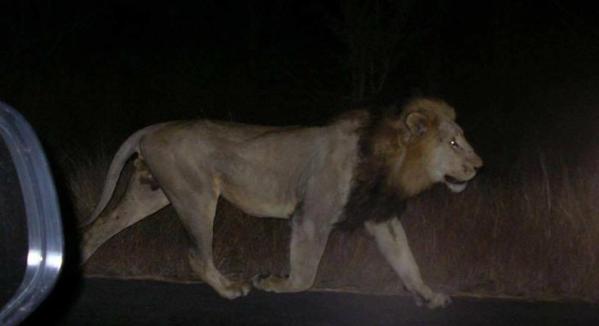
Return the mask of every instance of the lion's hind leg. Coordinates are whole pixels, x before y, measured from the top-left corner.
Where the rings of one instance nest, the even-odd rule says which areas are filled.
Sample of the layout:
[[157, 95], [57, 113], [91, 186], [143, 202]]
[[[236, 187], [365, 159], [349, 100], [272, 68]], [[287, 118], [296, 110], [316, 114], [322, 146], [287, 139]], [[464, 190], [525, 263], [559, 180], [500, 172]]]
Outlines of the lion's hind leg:
[[209, 177], [196, 176], [193, 186], [179, 185], [174, 192], [167, 193], [181, 221], [191, 238], [193, 245], [188, 255], [190, 266], [195, 273], [205, 282], [211, 286], [223, 297], [231, 299], [247, 295], [250, 289], [250, 285], [244, 282], [233, 282], [220, 273], [214, 264], [212, 247], [213, 239], [213, 227], [217, 204], [219, 195], [214, 186], [209, 183]]
[[81, 255], [82, 263], [86, 261], [99, 247], [113, 236], [131, 225], [154, 213], [170, 203], [161, 189], [156, 184], [147, 182], [151, 176], [141, 161], [140, 164], [136, 164], [136, 168], [131, 177], [126, 190], [117, 204], [104, 210], [92, 223], [83, 229], [81, 251]]

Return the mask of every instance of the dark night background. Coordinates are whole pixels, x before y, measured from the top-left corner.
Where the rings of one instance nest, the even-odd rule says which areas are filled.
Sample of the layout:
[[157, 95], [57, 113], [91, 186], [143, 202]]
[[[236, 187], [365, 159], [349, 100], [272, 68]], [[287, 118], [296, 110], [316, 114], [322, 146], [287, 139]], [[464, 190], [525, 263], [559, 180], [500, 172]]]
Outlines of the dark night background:
[[[75, 2], [8, 1], [3, 3], [1, 25], [3, 43], [1, 96], [26, 114], [49, 146], [94, 146], [100, 142], [119, 142], [134, 129], [163, 120], [203, 117], [275, 124], [315, 123], [347, 109], [353, 100], [374, 99], [388, 101], [418, 93], [442, 96], [457, 107], [463, 124], [468, 125], [470, 133], [487, 131], [482, 145], [502, 146], [506, 137], [519, 144], [524, 132], [521, 123], [530, 124], [561, 114], [546, 105], [527, 106], [527, 101], [574, 101], [589, 92], [597, 71], [598, 32], [594, 9], [554, 1], [524, 4], [507, 2], [402, 2], [399, 15], [383, 7], [374, 22], [363, 22], [369, 29], [351, 34], [345, 25], [361, 18], [345, 19], [340, 4], [325, 5], [317, 1], [203, 1], [193, 4], [184, 1], [141, 5], [135, 1], [106, 1], [95, 4]], [[384, 47], [378, 41], [396, 41], [392, 54], [392, 67], [381, 91], [376, 94], [368, 91], [356, 98], [351, 79], [353, 54], [349, 42], [363, 42], [368, 49], [356, 48], [367, 56]], [[571, 112], [579, 109], [577, 103], [572, 103]], [[479, 146], [482, 152], [490, 146]]]
[[[455, 247], [480, 248], [480, 255], [497, 254], [497, 264], [517, 273], [510, 274], [498, 269], [492, 291], [477, 282], [469, 291], [529, 298], [554, 297], [598, 302], [599, 207], [593, 199], [599, 192], [599, 143], [596, 130], [599, 114], [599, 11], [590, 4], [561, 1], [310, 1], [172, 1], [159, 3], [136, 1], [10, 1], [0, 2], [0, 98], [25, 114], [46, 147], [62, 197], [67, 236], [73, 233], [83, 205], [92, 206], [95, 197], [72, 185], [84, 183], [77, 167], [96, 165], [97, 174], [103, 175], [106, 162], [129, 133], [147, 125], [168, 120], [206, 118], [275, 125], [323, 123], [339, 113], [363, 104], [377, 108], [417, 94], [443, 97], [458, 110], [458, 121], [487, 165], [476, 188], [479, 195], [465, 194], [479, 203], [494, 202], [494, 207], [475, 206], [465, 215], [488, 220], [450, 234], [481, 233], [480, 239], [490, 238], [490, 225], [500, 225], [496, 242], [465, 242]], [[67, 276], [74, 279], [80, 276], [76, 268], [76, 235], [68, 239]], [[501, 288], [502, 281], [527, 276], [540, 269], [539, 283], [532, 284], [527, 277], [517, 289]], [[459, 277], [434, 274], [450, 289], [465, 291]], [[461, 242], [461, 236], [447, 236], [442, 243]], [[546, 240], [557, 232], [563, 240]], [[485, 262], [472, 253], [470, 261]], [[523, 245], [517, 250], [503, 243]], [[76, 203], [83, 196], [91, 203]], [[512, 229], [502, 224], [510, 221]]]

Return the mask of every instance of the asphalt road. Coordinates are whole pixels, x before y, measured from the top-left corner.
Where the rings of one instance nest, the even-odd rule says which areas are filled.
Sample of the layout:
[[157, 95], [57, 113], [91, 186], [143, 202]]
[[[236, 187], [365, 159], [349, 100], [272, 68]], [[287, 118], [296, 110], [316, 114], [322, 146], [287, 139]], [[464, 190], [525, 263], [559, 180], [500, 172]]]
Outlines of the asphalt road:
[[409, 297], [366, 295], [338, 293], [309, 292], [296, 294], [273, 294], [256, 291], [251, 292], [249, 296], [231, 301], [220, 298], [208, 286], [197, 284], [189, 285], [147, 281], [125, 281], [102, 279], [84, 279], [65, 290], [65, 282], [72, 285], [73, 281], [62, 281], [58, 289], [40, 309], [26, 321], [27, 325], [267, 325], [417, 325], [425, 324], [450, 325], [599, 325], [599, 305], [576, 303], [531, 303], [500, 300], [456, 299], [447, 309], [433, 310], [417, 307]]

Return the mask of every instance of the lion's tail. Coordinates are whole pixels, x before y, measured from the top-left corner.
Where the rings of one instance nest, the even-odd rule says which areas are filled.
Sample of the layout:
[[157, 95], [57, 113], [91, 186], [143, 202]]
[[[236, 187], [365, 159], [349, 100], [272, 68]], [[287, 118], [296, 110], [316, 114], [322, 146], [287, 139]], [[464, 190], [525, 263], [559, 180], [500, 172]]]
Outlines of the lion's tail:
[[123, 169], [126, 163], [132, 155], [139, 152], [139, 145], [140, 141], [143, 136], [156, 130], [165, 125], [163, 124], [156, 125], [153, 125], [140, 130], [131, 135], [120, 147], [114, 157], [110, 165], [100, 199], [98, 203], [88, 219], [80, 224], [80, 228], [92, 223], [102, 212], [106, 207], [111, 199]]

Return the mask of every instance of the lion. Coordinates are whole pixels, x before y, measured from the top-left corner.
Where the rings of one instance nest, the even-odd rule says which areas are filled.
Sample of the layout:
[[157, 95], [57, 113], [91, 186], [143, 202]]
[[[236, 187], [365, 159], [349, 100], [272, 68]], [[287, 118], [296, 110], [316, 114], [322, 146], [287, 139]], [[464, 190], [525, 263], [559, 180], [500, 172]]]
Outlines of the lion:
[[[193, 242], [187, 257], [192, 270], [223, 297], [231, 299], [246, 295], [252, 287], [271, 292], [295, 292], [307, 290], [312, 286], [330, 233], [334, 228], [349, 229], [364, 227], [408, 290], [416, 297], [417, 303], [426, 303], [430, 308], [443, 307], [451, 301], [447, 295], [432, 291], [423, 281], [399, 218], [407, 200], [437, 183], [443, 183], [453, 192], [462, 192], [483, 163], [466, 139], [460, 127], [455, 121], [455, 110], [442, 100], [433, 98], [414, 98], [402, 106], [398, 114], [373, 114], [366, 111], [354, 111], [342, 115], [327, 125], [311, 127], [272, 127], [203, 120], [169, 122], [150, 126], [135, 133], [124, 142], [111, 163], [101, 197], [82, 234], [82, 262], [86, 261], [100, 246], [117, 233], [168, 205], [172, 205]], [[291, 219], [291, 232], [289, 262], [290, 268], [288, 276], [256, 276], [250, 281], [231, 281], [215, 267], [212, 254], [213, 226], [217, 202], [221, 196], [251, 216]], [[125, 163], [134, 157], [135, 167], [124, 194], [114, 205], [108, 206]]]

